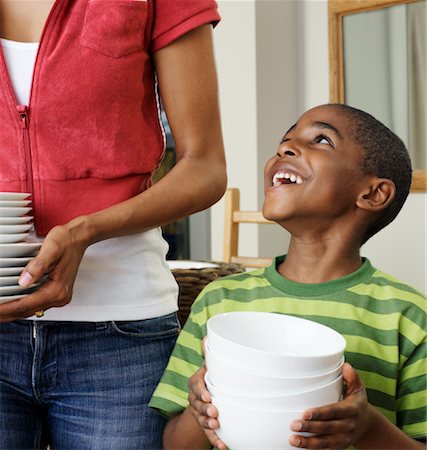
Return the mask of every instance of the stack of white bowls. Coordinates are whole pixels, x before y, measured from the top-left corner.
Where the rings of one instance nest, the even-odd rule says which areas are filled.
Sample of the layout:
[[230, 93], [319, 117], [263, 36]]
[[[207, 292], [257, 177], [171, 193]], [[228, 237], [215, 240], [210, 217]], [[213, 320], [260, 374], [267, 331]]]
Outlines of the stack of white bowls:
[[342, 392], [342, 381], [341, 370], [344, 360], [345, 340], [340, 334], [330, 328], [312, 321], [281, 314], [258, 312], [232, 312], [216, 315], [208, 320], [205, 353], [207, 371], [205, 381], [212, 398], [212, 402], [217, 408], [220, 427], [217, 431], [218, 436], [232, 450], [247, 449], [293, 449], [287, 441], [293, 433], [290, 429], [290, 422], [301, 417], [305, 409], [334, 403], [340, 400]]
[[34, 291], [42, 283], [37, 283], [27, 288], [21, 287], [18, 283], [19, 277], [24, 268], [28, 263], [38, 252], [41, 246], [40, 242], [30, 242], [29, 235], [33, 227], [32, 221], [33, 217], [29, 215], [32, 209], [31, 202], [31, 197], [29, 193], [6, 192], [0, 192], [0, 303], [19, 299]]

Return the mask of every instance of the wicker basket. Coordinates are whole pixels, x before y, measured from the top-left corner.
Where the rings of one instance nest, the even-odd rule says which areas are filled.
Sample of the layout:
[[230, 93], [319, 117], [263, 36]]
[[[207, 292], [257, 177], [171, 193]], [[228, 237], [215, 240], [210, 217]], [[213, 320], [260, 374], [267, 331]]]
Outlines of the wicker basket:
[[244, 267], [239, 264], [210, 261], [208, 263], [217, 265], [217, 267], [196, 268], [186, 269], [173, 269], [171, 270], [179, 286], [179, 294], [178, 303], [179, 307], [178, 314], [181, 325], [183, 326], [190, 312], [192, 304], [202, 289], [210, 282], [218, 278], [237, 273], [241, 273], [245, 271]]

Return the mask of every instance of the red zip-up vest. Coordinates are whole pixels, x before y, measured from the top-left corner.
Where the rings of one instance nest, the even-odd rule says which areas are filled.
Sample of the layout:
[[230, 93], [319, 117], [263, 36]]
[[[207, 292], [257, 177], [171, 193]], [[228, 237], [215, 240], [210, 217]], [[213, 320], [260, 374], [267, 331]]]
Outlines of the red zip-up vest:
[[[37, 235], [45, 235], [55, 224], [62, 224], [77, 216], [92, 213], [134, 196], [149, 186], [152, 174], [158, 165], [164, 152], [164, 137], [160, 121], [154, 69], [151, 60], [151, 52], [198, 25], [219, 19], [215, 2], [208, 0], [163, 1], [123, 0], [56, 0], [44, 28], [35, 65], [29, 105], [18, 105], [11, 84], [2, 52], [0, 58], [0, 191], [31, 192]], [[156, 31], [154, 21], [158, 21], [157, 37], [153, 35]]]

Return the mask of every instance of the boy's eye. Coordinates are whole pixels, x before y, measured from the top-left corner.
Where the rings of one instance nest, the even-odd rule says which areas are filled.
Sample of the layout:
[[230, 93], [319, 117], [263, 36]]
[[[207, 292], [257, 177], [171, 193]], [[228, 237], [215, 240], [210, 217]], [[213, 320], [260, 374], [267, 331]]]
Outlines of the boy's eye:
[[332, 147], [332, 143], [331, 141], [327, 136], [321, 135], [316, 138], [316, 143], [323, 144], [331, 145]]

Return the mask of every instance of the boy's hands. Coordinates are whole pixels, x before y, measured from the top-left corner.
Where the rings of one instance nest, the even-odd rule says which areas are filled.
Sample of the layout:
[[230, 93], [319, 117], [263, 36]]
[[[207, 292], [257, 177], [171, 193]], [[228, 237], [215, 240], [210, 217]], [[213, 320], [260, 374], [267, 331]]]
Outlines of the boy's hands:
[[317, 436], [309, 437], [305, 437], [297, 435], [291, 436], [289, 440], [290, 444], [296, 447], [315, 449], [344, 449], [358, 441], [366, 432], [370, 424], [369, 404], [368, 402], [365, 388], [356, 371], [352, 368], [350, 364], [344, 363], [342, 371], [343, 379], [346, 383], [346, 392], [345, 399], [336, 403], [322, 407], [309, 409], [304, 412], [302, 419], [292, 422], [291, 429], [297, 432], [306, 432], [315, 433]]
[[211, 397], [209, 391], [207, 390], [204, 378], [206, 372], [206, 368], [204, 365], [203, 367], [193, 374], [193, 375], [189, 380], [189, 407], [194, 417], [206, 435], [212, 445], [220, 450], [226, 450], [226, 445], [220, 440], [215, 431], [215, 430], [219, 428], [218, 416], [218, 412], [216, 408], [211, 402]]

